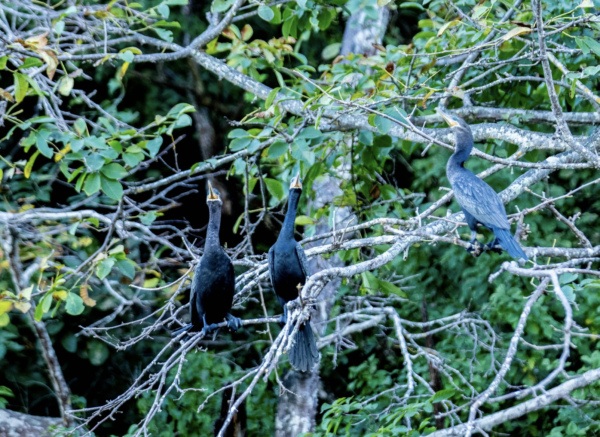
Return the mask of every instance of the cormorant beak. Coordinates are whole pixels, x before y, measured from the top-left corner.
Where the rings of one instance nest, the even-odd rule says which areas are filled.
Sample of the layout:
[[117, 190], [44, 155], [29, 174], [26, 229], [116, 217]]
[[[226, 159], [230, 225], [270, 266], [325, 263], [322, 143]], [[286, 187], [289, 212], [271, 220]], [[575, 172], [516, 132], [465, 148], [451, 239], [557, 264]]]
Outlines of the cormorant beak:
[[436, 110], [438, 113], [451, 128], [460, 124], [454, 120], [450, 114], [444, 112], [441, 108], [437, 107], [436, 106]]
[[214, 191], [210, 182], [208, 182], [208, 186], [209, 194], [207, 198], [207, 200], [219, 200], [219, 195]]
[[297, 188], [302, 189], [302, 185], [299, 173], [298, 175], [293, 178], [290, 185], [290, 188]]

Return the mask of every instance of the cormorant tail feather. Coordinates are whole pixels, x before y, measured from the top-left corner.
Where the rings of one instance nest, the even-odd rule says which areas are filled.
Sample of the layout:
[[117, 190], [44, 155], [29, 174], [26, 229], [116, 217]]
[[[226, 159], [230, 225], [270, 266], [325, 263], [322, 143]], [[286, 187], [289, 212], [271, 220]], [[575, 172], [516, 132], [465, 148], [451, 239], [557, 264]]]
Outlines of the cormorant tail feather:
[[510, 229], [502, 229], [494, 228], [493, 231], [499, 243], [503, 249], [507, 251], [509, 255], [516, 259], [522, 258], [526, 261], [529, 260], [527, 256], [520, 245], [515, 239], [513, 235], [511, 234]]
[[[289, 360], [291, 365], [297, 370], [304, 372], [312, 370], [319, 360], [319, 354], [312, 329], [308, 321], [304, 326], [300, 327], [295, 338], [295, 342], [289, 352]], [[291, 324], [289, 330], [293, 330], [293, 326]]]

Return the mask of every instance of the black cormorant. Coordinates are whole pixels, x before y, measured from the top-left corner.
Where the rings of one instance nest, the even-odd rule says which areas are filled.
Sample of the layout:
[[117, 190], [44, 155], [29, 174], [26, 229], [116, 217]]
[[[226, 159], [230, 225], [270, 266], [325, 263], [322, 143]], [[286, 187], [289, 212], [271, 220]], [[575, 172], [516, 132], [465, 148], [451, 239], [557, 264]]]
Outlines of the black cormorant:
[[219, 232], [220, 227], [222, 202], [218, 191], [208, 182], [208, 190], [207, 203], [210, 215], [203, 256], [195, 270], [191, 287], [190, 306], [191, 323], [173, 332], [173, 336], [190, 331], [194, 332], [201, 331], [206, 335], [215, 332], [217, 324], [226, 320], [228, 328], [235, 332], [241, 327], [241, 319], [235, 317], [230, 314], [235, 288], [235, 278], [233, 266], [231, 260], [220, 245]]
[[438, 112], [454, 132], [456, 140], [456, 149], [447, 164], [447, 176], [453, 189], [456, 198], [461, 207], [468, 225], [471, 230], [471, 244], [476, 243], [477, 233], [477, 224], [480, 223], [495, 234], [495, 239], [490, 243], [484, 246], [485, 250], [492, 249], [498, 244], [514, 258], [528, 260], [527, 256], [519, 244], [514, 238], [510, 231], [510, 225], [507, 219], [505, 208], [498, 195], [488, 184], [463, 166], [469, 157], [474, 145], [472, 132], [468, 124], [460, 118], [445, 112], [438, 107]]
[[[300, 196], [302, 191], [302, 186], [299, 175], [292, 180], [290, 187], [288, 207], [281, 231], [275, 244], [268, 252], [268, 263], [272, 285], [280, 303], [283, 307], [284, 313], [281, 319], [282, 324], [287, 323], [287, 303], [297, 298], [299, 291], [299, 285], [304, 285], [309, 274], [308, 263], [304, 250], [294, 237], [295, 220]], [[289, 353], [289, 361], [294, 368], [303, 372], [312, 370], [319, 358], [319, 354], [309, 320], [299, 328], [294, 344]], [[289, 326], [290, 333], [294, 326]]]

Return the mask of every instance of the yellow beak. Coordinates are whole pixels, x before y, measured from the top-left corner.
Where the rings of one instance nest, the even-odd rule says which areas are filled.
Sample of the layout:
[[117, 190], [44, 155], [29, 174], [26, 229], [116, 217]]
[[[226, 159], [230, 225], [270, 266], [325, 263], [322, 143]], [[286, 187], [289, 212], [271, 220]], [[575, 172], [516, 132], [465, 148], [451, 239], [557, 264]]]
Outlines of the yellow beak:
[[450, 114], [446, 113], [441, 109], [438, 107], [437, 106], [436, 110], [438, 113], [450, 127], [457, 126], [458, 124], [459, 123], [455, 121], [451, 118]]
[[219, 200], [219, 196], [214, 192], [212, 186], [210, 182], [208, 182], [208, 186], [209, 194], [207, 198], [209, 200]]
[[302, 185], [299, 174], [292, 179], [290, 186], [290, 188], [302, 188]]

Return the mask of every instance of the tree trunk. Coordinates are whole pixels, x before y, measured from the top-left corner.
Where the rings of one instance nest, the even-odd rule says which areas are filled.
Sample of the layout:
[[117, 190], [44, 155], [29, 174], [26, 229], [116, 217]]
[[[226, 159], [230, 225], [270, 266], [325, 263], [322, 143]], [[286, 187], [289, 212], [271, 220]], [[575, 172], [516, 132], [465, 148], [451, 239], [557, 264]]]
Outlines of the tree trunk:
[[[284, 379], [283, 384], [294, 394], [286, 393], [279, 400], [276, 419], [276, 437], [293, 437], [314, 431], [318, 404], [317, 393], [320, 382], [318, 365], [311, 373], [305, 373], [290, 371]], [[368, 56], [373, 54], [375, 50], [373, 44], [381, 43], [390, 15], [388, 8], [379, 8], [379, 20], [369, 20], [364, 10], [360, 10], [351, 16], [347, 23], [343, 38], [341, 54], [346, 55], [350, 53], [363, 54]], [[333, 305], [335, 295], [341, 282], [339, 278], [330, 282], [321, 293], [316, 313], [312, 319], [315, 333], [322, 335], [326, 327], [324, 323], [329, 317], [330, 311]], [[344, 179], [341, 173], [336, 177], [329, 177], [318, 183], [313, 184], [313, 192], [317, 193], [315, 200], [311, 203], [311, 209], [316, 210], [327, 204], [331, 204], [334, 198], [341, 193], [340, 185]], [[341, 266], [343, 263], [336, 255], [327, 260], [318, 257], [310, 261], [311, 275], [329, 268]], [[337, 208], [335, 212], [336, 229], [341, 231], [353, 216], [351, 208]], [[316, 234], [333, 231], [328, 224], [317, 226]], [[326, 243], [322, 240], [319, 244]]]
[[[246, 398], [244, 399], [234, 416], [224, 434], [224, 437], [246, 437], [247, 425]], [[214, 426], [214, 436], [218, 435], [227, 417], [230, 408], [231, 398], [234, 389], [232, 389], [222, 391], [222, 401], [220, 415]]]
[[54, 430], [50, 427], [59, 427], [64, 424], [61, 418], [54, 418], [29, 415], [7, 410], [0, 409], [0, 437], [49, 437], [54, 435]]

